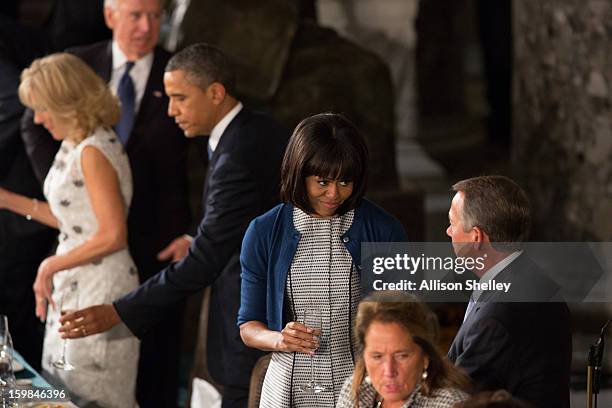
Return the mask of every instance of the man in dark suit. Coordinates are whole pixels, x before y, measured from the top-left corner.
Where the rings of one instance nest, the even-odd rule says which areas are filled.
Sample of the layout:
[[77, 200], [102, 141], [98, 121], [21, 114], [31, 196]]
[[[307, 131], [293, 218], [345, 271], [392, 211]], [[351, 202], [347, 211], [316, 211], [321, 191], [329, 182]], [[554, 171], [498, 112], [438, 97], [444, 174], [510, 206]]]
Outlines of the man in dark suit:
[[2, 195], [4, 189], [42, 200], [42, 193], [27, 157], [20, 135], [20, 119], [24, 109], [19, 100], [17, 93], [20, 72], [30, 62], [30, 58], [20, 60], [18, 51], [14, 49], [16, 43], [0, 35], [0, 313], [8, 316], [10, 331], [14, 342], [23, 356], [35, 367], [40, 368], [44, 326], [36, 318], [34, 309], [35, 303], [32, 287], [40, 264], [49, 254], [50, 248], [57, 234], [50, 228], [9, 211], [3, 210]]
[[[106, 23], [113, 32], [113, 40], [69, 50], [90, 65], [118, 93], [122, 103], [122, 120], [116, 129], [129, 157], [133, 179], [133, 198], [128, 217], [129, 247], [143, 282], [167, 264], [157, 257], [161, 250], [166, 259], [178, 259], [176, 247], [188, 247], [188, 241], [181, 237], [189, 228], [189, 209], [187, 193], [186, 156], [186, 141], [180, 130], [167, 115], [168, 99], [163, 92], [164, 68], [171, 55], [156, 46], [160, 28], [161, 0], [106, 0], [104, 11]], [[148, 407], [175, 405], [180, 345], [180, 329], [170, 332], [163, 327], [182, 321], [182, 305], [176, 305], [166, 323], [142, 338], [137, 387], [137, 398], [141, 406]], [[34, 125], [30, 110], [23, 117], [23, 137], [33, 166], [40, 181], [44, 180], [59, 146], [42, 127]]]
[[167, 307], [212, 284], [212, 296], [209, 316], [208, 355], [208, 368], [213, 379], [223, 387], [223, 407], [246, 407], [250, 374], [260, 352], [247, 347], [242, 343], [236, 321], [240, 298], [240, 272], [239, 255], [242, 238], [250, 221], [277, 203], [281, 161], [288, 135], [269, 117], [244, 107], [234, 96], [235, 76], [228, 58], [218, 49], [205, 44], [194, 44], [176, 54], [167, 65], [164, 77], [165, 90], [170, 98], [169, 112], [187, 136], [210, 135], [208, 146], [210, 161], [203, 197], [204, 215], [188, 254], [181, 262], [170, 266], [147, 281], [141, 287], [110, 305], [94, 306], [65, 316], [64, 323], [68, 323], [63, 331], [67, 337], [73, 338], [105, 331], [122, 321], [139, 337], [159, 322]]
[[483, 261], [483, 267], [473, 271], [481, 283], [510, 283], [508, 292], [501, 290], [476, 290], [472, 293], [463, 323], [449, 350], [449, 358], [470, 375], [479, 390], [492, 390], [504, 388], [517, 397], [543, 408], [558, 408], [569, 407], [569, 382], [571, 355], [571, 338], [568, 307], [556, 296], [559, 289], [521, 250], [521, 243], [527, 239], [530, 223], [530, 206], [525, 192], [510, 179], [500, 176], [483, 176], [460, 181], [453, 186], [455, 193], [449, 213], [450, 225], [447, 230], [457, 256], [479, 258]]

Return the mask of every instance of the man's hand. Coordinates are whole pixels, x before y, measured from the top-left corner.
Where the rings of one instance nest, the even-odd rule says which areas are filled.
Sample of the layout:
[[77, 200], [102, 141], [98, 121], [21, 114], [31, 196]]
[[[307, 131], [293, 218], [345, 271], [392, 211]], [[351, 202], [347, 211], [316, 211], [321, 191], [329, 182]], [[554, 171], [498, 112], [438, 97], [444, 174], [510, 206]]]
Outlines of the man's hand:
[[122, 322], [113, 305], [109, 304], [103, 305], [97, 305], [73, 312], [68, 313], [60, 318], [60, 322], [62, 325], [59, 330], [63, 338], [71, 338], [69, 339], [79, 338], [107, 331]]
[[184, 258], [187, 254], [191, 244], [192, 238], [187, 235], [184, 235], [175, 239], [165, 248], [157, 254], [157, 259], [161, 261], [171, 260], [173, 262], [177, 262]]

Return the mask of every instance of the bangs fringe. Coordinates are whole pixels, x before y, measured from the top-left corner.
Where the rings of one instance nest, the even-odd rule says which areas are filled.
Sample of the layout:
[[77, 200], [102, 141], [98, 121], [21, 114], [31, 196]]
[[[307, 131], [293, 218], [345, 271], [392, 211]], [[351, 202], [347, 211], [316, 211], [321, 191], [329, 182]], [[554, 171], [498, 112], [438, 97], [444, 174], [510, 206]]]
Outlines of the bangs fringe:
[[354, 181], [362, 176], [360, 167], [355, 159], [356, 152], [352, 152], [350, 149], [342, 148], [337, 143], [332, 149], [316, 152], [310, 160], [306, 164], [304, 170], [305, 176], [317, 176], [332, 180], [347, 181], [347, 182]]

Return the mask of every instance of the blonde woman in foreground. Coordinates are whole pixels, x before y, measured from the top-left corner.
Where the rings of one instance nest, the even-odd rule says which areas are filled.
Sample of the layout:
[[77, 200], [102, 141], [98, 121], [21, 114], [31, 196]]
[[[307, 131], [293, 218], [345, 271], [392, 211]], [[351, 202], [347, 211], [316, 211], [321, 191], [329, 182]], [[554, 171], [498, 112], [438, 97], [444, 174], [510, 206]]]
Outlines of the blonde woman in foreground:
[[[43, 202], [0, 189], [0, 209], [6, 209], [59, 230], [57, 252], [41, 263], [34, 286], [36, 315], [46, 322], [42, 367], [44, 375], [58, 388], [66, 389], [77, 406], [133, 407], [139, 343], [124, 325], [106, 333], [67, 342], [64, 350], [64, 341], [58, 332], [61, 309], [86, 307], [90, 305], [110, 302], [137, 287], [138, 283], [136, 269], [127, 249], [127, 214], [132, 195], [131, 173], [127, 157], [112, 128], [119, 118], [120, 112], [118, 102], [106, 85], [86, 64], [73, 55], [62, 53], [36, 60], [22, 73], [19, 94], [22, 103], [34, 110], [34, 122], [43, 125], [55, 139], [63, 141], [44, 183], [44, 192], [47, 202]], [[71, 330], [85, 330], [77, 325]]]

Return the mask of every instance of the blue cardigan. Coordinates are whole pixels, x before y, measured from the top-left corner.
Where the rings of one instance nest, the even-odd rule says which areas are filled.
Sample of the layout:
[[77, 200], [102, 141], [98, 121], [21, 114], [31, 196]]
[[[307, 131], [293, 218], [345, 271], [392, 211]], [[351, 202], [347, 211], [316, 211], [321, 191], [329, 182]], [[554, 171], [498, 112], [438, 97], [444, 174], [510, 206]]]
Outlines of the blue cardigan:
[[[286, 279], [301, 235], [295, 228], [293, 221], [293, 205], [289, 203], [279, 205], [255, 219], [250, 223], [243, 240], [240, 258], [241, 266], [241, 303], [238, 315], [238, 325], [251, 321], [262, 321], [272, 330], [280, 331], [284, 324], [283, 308]], [[357, 268], [361, 273], [361, 242], [402, 242], [407, 240], [405, 232], [398, 220], [368, 200], [363, 199], [355, 211], [352, 225], [341, 237]]]

